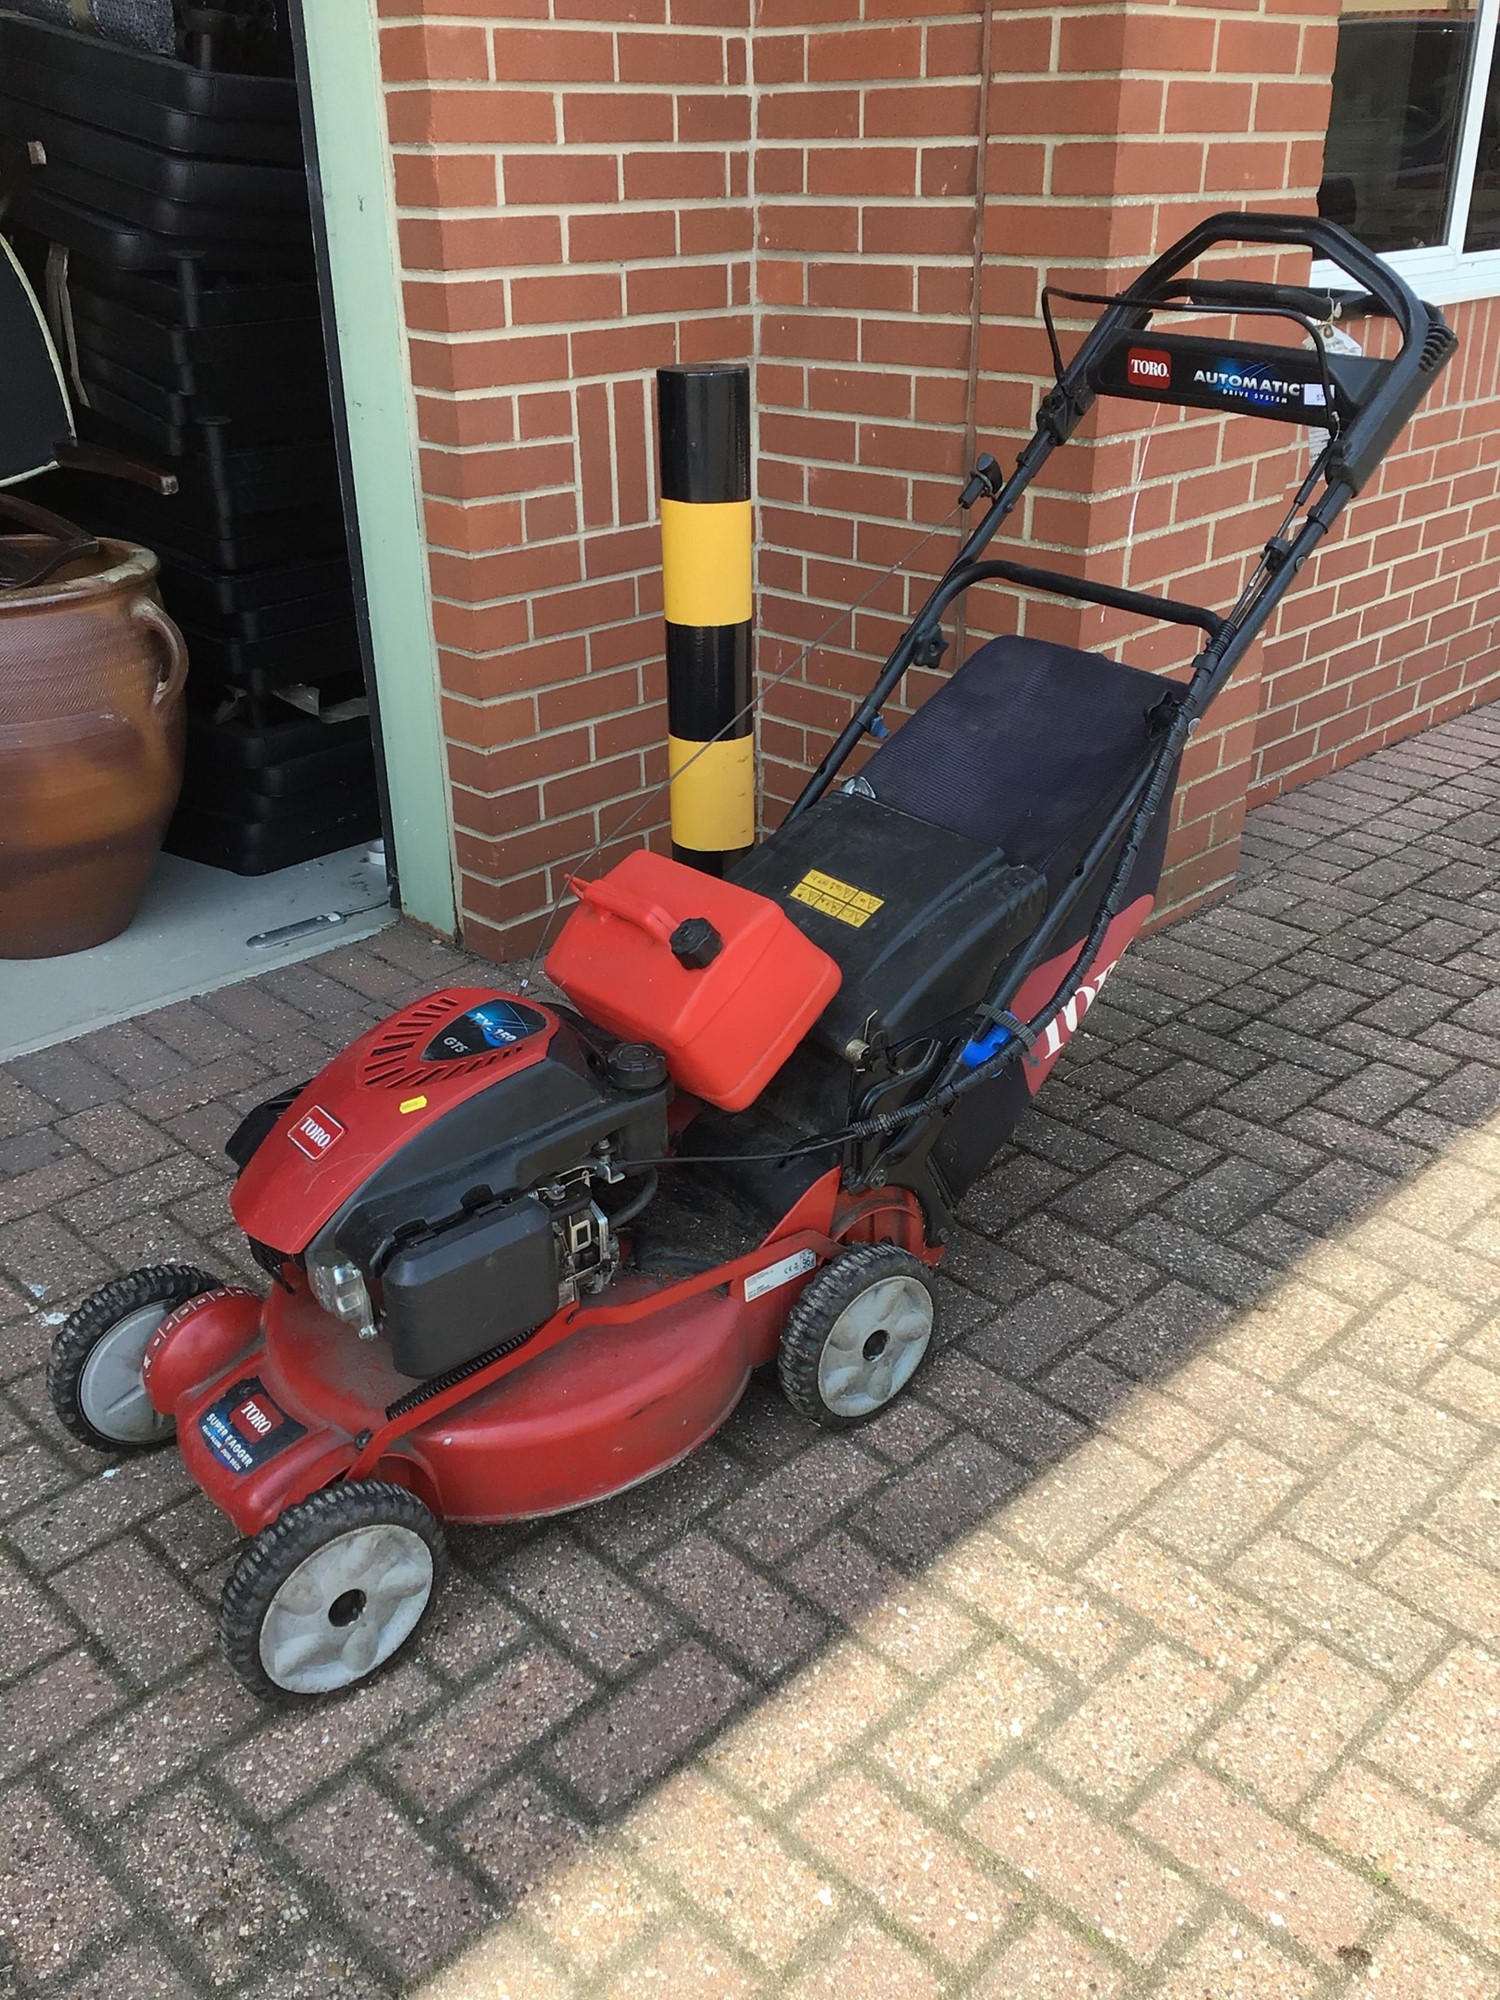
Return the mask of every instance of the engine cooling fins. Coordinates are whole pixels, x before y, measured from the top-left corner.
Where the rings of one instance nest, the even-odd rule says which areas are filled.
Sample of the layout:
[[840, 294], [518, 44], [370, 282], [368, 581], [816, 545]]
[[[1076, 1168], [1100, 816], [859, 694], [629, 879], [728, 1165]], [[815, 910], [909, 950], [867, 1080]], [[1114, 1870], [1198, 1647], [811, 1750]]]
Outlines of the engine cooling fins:
[[[421, 1088], [438, 1079], [465, 1075], [505, 1060], [533, 1034], [546, 1025], [546, 1016], [497, 995], [493, 1003], [464, 1007], [465, 995], [450, 990], [429, 996], [388, 1020], [365, 1056], [357, 1076], [360, 1086], [373, 1089]], [[490, 1018], [502, 1014], [508, 1018], [504, 1024]]]

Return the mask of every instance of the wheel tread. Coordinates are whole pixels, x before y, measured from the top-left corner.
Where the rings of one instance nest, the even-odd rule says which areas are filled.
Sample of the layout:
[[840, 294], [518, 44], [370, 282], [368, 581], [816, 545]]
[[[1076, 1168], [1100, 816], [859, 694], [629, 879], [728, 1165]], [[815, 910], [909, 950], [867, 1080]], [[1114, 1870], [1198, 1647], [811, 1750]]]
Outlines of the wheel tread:
[[[800, 1415], [826, 1429], [850, 1429], [880, 1413], [873, 1410], [868, 1417], [843, 1417], [826, 1406], [817, 1383], [823, 1347], [833, 1322], [858, 1293], [880, 1277], [913, 1276], [931, 1289], [930, 1272], [918, 1257], [890, 1243], [856, 1245], [837, 1256], [810, 1280], [791, 1310], [781, 1337], [777, 1365], [781, 1388], [788, 1402]], [[936, 1324], [928, 1352], [936, 1344]]]
[[207, 1291], [216, 1289], [221, 1281], [194, 1266], [172, 1263], [143, 1267], [106, 1283], [78, 1306], [54, 1336], [47, 1362], [47, 1390], [56, 1416], [74, 1438], [92, 1448], [118, 1455], [134, 1450], [158, 1448], [157, 1444], [132, 1446], [109, 1438], [92, 1426], [82, 1408], [79, 1391], [84, 1367], [99, 1340], [127, 1314], [160, 1303], [170, 1311]]
[[260, 1658], [260, 1630], [277, 1590], [292, 1570], [334, 1536], [362, 1527], [389, 1524], [406, 1527], [423, 1537], [433, 1557], [433, 1598], [446, 1568], [446, 1545], [440, 1520], [414, 1493], [393, 1481], [371, 1480], [335, 1484], [291, 1505], [245, 1547], [221, 1590], [218, 1625], [222, 1656], [244, 1685], [262, 1700], [291, 1704], [330, 1698], [324, 1695], [295, 1693], [271, 1681]]

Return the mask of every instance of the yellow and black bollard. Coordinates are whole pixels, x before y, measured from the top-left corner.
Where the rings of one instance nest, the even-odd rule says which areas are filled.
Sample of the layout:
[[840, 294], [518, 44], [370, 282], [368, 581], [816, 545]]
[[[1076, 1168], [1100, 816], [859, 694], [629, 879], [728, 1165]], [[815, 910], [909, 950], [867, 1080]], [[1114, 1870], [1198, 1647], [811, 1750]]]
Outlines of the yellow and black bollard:
[[749, 370], [744, 364], [662, 368], [658, 372], [662, 537], [673, 852], [678, 858], [716, 875], [753, 844], [755, 829], [755, 776], [751, 698], [752, 534]]

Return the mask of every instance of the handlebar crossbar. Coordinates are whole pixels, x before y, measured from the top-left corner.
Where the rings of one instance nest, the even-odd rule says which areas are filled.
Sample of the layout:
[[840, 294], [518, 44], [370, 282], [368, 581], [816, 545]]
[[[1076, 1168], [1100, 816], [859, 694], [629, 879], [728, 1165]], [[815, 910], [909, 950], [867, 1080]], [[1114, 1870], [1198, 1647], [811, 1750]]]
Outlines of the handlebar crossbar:
[[943, 612], [956, 597], [978, 582], [1001, 579], [1020, 586], [1200, 629], [1213, 639], [1224, 629], [1225, 620], [1210, 610], [1187, 602], [1004, 559], [972, 562], [947, 573], [915, 624], [918, 641], [937, 628]]

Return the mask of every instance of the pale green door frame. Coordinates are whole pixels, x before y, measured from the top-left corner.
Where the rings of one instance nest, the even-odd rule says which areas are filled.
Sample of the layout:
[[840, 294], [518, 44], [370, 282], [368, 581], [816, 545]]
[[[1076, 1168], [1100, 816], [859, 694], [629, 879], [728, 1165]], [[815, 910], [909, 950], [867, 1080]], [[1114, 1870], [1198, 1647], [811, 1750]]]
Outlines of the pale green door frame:
[[309, 163], [316, 208], [321, 189], [323, 278], [331, 297], [346, 424], [345, 484], [352, 484], [363, 569], [370, 661], [384, 757], [391, 835], [401, 908], [417, 920], [449, 936], [457, 929], [451, 822], [420, 486], [415, 414], [402, 312], [391, 161], [379, 67], [375, 0], [302, 0], [297, 26]]

